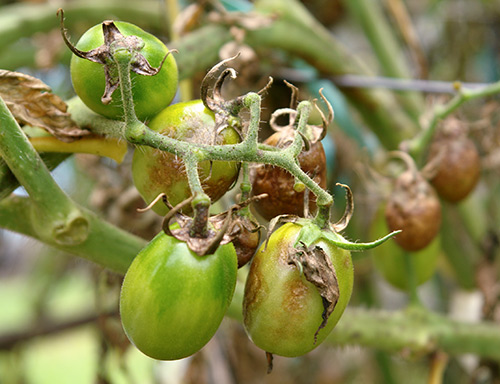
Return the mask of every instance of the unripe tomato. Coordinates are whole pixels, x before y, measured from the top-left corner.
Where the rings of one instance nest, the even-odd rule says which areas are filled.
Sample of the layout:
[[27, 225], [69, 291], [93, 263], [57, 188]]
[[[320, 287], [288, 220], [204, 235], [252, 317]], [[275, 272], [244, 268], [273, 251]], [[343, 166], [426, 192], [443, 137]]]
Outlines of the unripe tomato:
[[[409, 290], [407, 268], [405, 260], [404, 250], [393, 241], [387, 241], [387, 242], [373, 249], [375, 267], [391, 285], [401, 290]], [[439, 258], [441, 247], [440, 237], [438, 235], [429, 245], [422, 250], [410, 253], [416, 278], [417, 285], [421, 285], [430, 279], [434, 275]], [[386, 234], [388, 230], [384, 217], [384, 209], [382, 208], [377, 213], [371, 228], [371, 236], [377, 238]]]
[[[263, 164], [255, 167], [252, 171], [252, 194], [257, 195], [265, 193], [269, 196], [252, 204], [256, 210], [264, 219], [269, 220], [279, 215], [286, 214], [292, 214], [304, 217], [304, 191], [298, 192], [294, 190], [295, 179], [291, 174], [282, 168]], [[309, 150], [301, 152], [298, 158], [301, 169], [305, 172], [309, 174], [320, 187], [326, 188], [327, 177], [326, 157], [322, 143], [318, 141], [310, 145]], [[275, 133], [263, 143], [274, 146], [279, 146], [280, 141], [284, 139], [284, 135], [287, 135], [287, 131], [283, 130]], [[309, 192], [309, 208], [313, 214], [315, 210], [315, 196]]]
[[267, 246], [263, 244], [254, 256], [247, 279], [243, 305], [244, 325], [251, 340], [260, 348], [270, 353], [288, 357], [300, 356], [314, 349], [327, 337], [339, 320], [350, 299], [353, 286], [353, 267], [350, 252], [339, 248], [323, 240], [316, 241], [313, 246], [321, 247], [331, 259], [336, 273], [339, 291], [339, 297], [335, 307], [325, 327], [318, 331], [316, 342], [315, 335], [322, 321], [323, 301], [316, 287], [308, 281], [295, 265], [288, 262], [290, 254], [297, 251], [292, 247], [302, 227], [293, 223], [286, 223], [270, 236]]
[[[178, 72], [176, 63], [173, 55], [169, 55], [165, 61], [159, 73], [153, 76], [140, 75], [132, 72], [131, 77], [133, 89], [133, 95], [136, 115], [141, 120], [145, 120], [153, 116], [170, 104], [176, 94], [178, 82]], [[112, 101], [108, 104], [104, 104], [100, 101], [105, 89], [105, 77], [103, 65], [72, 55], [70, 69], [73, 86], [80, 99], [93, 111], [111, 119], [119, 119], [123, 117], [123, 111], [121, 105], [121, 97], [119, 88], [112, 94]], [[136, 36], [142, 39], [145, 45], [140, 52], [146, 59], [152, 67], [158, 67], [169, 50], [159, 39], [130, 23], [116, 21], [115, 25], [124, 36]], [[98, 24], [85, 32], [77, 43], [76, 48], [82, 51], [89, 51], [102, 45], [104, 41], [102, 26]]]
[[[138, 146], [135, 150], [132, 163], [132, 170], [134, 183], [139, 192], [148, 204], [154, 200], [160, 193], [165, 193], [170, 203], [174, 206], [191, 196], [190, 190], [182, 159], [172, 154], [146, 146]], [[202, 144], [237, 144], [240, 140], [239, 136], [233, 128], [227, 127], [215, 136], [215, 121], [214, 114], [206, 108], [201, 100], [194, 100], [189, 102], [180, 103], [169, 106], [152, 119], [148, 126], [153, 130], [169, 137], [188, 142]], [[238, 174], [238, 166], [237, 162], [213, 161], [211, 167], [209, 160], [199, 164], [199, 172], [204, 192], [208, 194], [212, 201], [218, 200], [234, 183]], [[153, 207], [154, 211], [161, 215], [165, 215], [169, 209], [160, 201]]]
[[237, 270], [237, 260], [234, 248], [230, 243], [219, 247], [214, 254], [201, 257], [190, 250], [185, 243], [161, 232], [137, 255], [126, 274], [121, 291], [120, 304], [120, 311], [123, 327], [131, 342], [146, 355], [159, 360], [174, 360], [189, 356], [201, 349], [212, 337], [218, 328], [231, 301], [235, 289]]

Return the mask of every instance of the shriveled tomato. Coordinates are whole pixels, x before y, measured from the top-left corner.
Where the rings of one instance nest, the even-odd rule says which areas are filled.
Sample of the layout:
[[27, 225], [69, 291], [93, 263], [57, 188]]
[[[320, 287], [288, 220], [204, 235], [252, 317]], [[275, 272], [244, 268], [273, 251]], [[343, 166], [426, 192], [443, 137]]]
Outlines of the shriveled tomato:
[[146, 355], [159, 360], [174, 360], [189, 356], [201, 349], [212, 337], [218, 328], [231, 301], [235, 289], [237, 270], [237, 260], [234, 246], [230, 243], [219, 247], [214, 254], [201, 257], [190, 251], [185, 243], [161, 232], [135, 258], [125, 277], [122, 288], [120, 302], [120, 311], [123, 327], [131, 342]]
[[429, 154], [429, 161], [433, 161], [437, 160], [438, 164], [436, 168], [435, 173], [431, 180], [432, 184], [441, 198], [453, 203], [459, 202], [467, 197], [473, 190], [479, 181], [481, 172], [481, 160], [477, 149], [474, 143], [468, 136], [461, 123], [455, 119], [448, 120], [443, 130], [437, 134], [430, 147]]
[[[294, 223], [286, 223], [270, 236], [267, 246], [265, 242], [254, 256], [247, 279], [243, 305], [244, 325], [251, 340], [259, 347], [269, 353], [290, 357], [303, 355], [316, 347], [327, 337], [339, 320], [350, 299], [353, 286], [353, 267], [350, 252], [339, 248], [324, 239], [315, 240], [309, 248], [314, 252], [324, 252], [331, 261], [336, 277], [338, 299], [325, 325], [323, 322], [324, 300], [317, 287], [308, 280], [295, 263], [291, 262], [301, 250], [293, 247], [303, 227]], [[339, 241], [343, 240], [340, 236], [336, 235]]]
[[[262, 164], [255, 167], [252, 171], [252, 191], [254, 195], [266, 193], [269, 196], [256, 202], [252, 205], [260, 215], [267, 220], [283, 214], [294, 214], [300, 216], [304, 216], [304, 191], [298, 192], [294, 190], [295, 179], [291, 174], [282, 168]], [[322, 142], [318, 141], [311, 144], [310, 148], [301, 152], [298, 158], [298, 160], [302, 170], [310, 175], [322, 188], [326, 188], [327, 176], [326, 157]], [[281, 140], [284, 140], [289, 133], [286, 129], [275, 133], [267, 139], [264, 143], [270, 145], [280, 147]], [[316, 209], [315, 202], [315, 196], [309, 192], [309, 208], [313, 213]]]
[[[404, 250], [393, 241], [389, 241], [373, 250], [374, 260], [375, 265], [385, 279], [393, 286], [402, 290], [408, 290], [409, 286], [409, 280], [408, 271], [405, 259]], [[412, 259], [413, 269], [416, 275], [416, 282], [418, 286], [428, 281], [434, 275], [439, 258], [441, 247], [440, 237], [438, 235], [431, 243], [424, 248], [418, 251], [409, 253]], [[371, 228], [371, 236], [378, 237], [384, 235], [388, 230], [384, 217], [384, 210], [382, 207], [377, 213]]]
[[[175, 205], [188, 198], [191, 194], [183, 162], [181, 158], [169, 153], [145, 146], [140, 146], [135, 149], [132, 165], [133, 178], [136, 188], [148, 204], [154, 200], [160, 193], [165, 193], [170, 203]], [[194, 100], [189, 102], [175, 104], [166, 108], [148, 124], [151, 129], [162, 134], [179, 140], [201, 144], [237, 144], [240, 139], [238, 134], [232, 127], [227, 127], [216, 135], [214, 114], [206, 108], [201, 100]], [[209, 195], [212, 201], [218, 200], [234, 183], [238, 174], [238, 166], [237, 162], [215, 161], [206, 161], [199, 164], [199, 173], [204, 191]], [[165, 215], [168, 210], [163, 203], [159, 202], [153, 208], [159, 215]]]
[[[178, 72], [176, 63], [173, 55], [169, 55], [165, 61], [160, 71], [155, 76], [146, 76], [131, 72], [132, 89], [136, 115], [141, 120], [145, 120], [153, 116], [170, 104], [176, 94], [178, 82]], [[104, 65], [73, 55], [70, 68], [72, 82], [76, 93], [87, 106], [95, 112], [112, 119], [119, 119], [123, 117], [120, 91], [118, 90], [113, 93], [111, 102], [105, 105], [101, 100], [105, 90], [105, 74]], [[169, 52], [167, 47], [155, 36], [130, 23], [118, 21], [114, 23], [123, 36], [137, 36], [145, 43], [140, 53], [149, 63], [153, 67], [159, 67], [166, 54]], [[104, 42], [102, 25], [98, 24], [85, 32], [75, 46], [79, 51], [89, 51], [100, 47]]]

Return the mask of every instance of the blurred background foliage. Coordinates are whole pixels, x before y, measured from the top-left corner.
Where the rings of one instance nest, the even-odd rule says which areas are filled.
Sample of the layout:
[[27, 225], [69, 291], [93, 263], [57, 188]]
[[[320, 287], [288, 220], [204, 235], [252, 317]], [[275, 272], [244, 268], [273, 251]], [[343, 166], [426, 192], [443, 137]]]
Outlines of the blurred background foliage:
[[[228, 317], [212, 342], [193, 357], [177, 362], [155, 362], [128, 346], [116, 314], [120, 277], [90, 263], [59, 252], [27, 238], [6, 231], [0, 232], [0, 383], [313, 383], [431, 383], [432, 372], [444, 368], [444, 383], [500, 383], [500, 364], [473, 357], [414, 356], [404, 352], [393, 354], [361, 347], [336, 348], [325, 345], [299, 359], [276, 358], [273, 374], [266, 375], [265, 355], [250, 344], [240, 323]], [[302, 0], [303, 5], [343, 48], [345, 55], [382, 81], [381, 89], [397, 101], [397, 109], [376, 112], [390, 117], [403, 110], [409, 125], [392, 131], [394, 137], [411, 138], [432, 106], [449, 99], [451, 84], [443, 82], [491, 83], [500, 80], [500, 2], [496, 0]], [[349, 183], [355, 194], [356, 210], [347, 235], [355, 240], [372, 238], [375, 217], [388, 192], [386, 177], [366, 171], [369, 163], [378, 164], [392, 142], [376, 132], [353, 97], [357, 90], [344, 75], [349, 74], [349, 61], [343, 73], [328, 73], [292, 50], [273, 48], [270, 43], [258, 44], [260, 36], [256, 33], [250, 46], [241, 41], [241, 30], [233, 25], [228, 41], [206, 54], [195, 69], [179, 66], [184, 81], [177, 99], [197, 98], [200, 81], [208, 67], [240, 49], [245, 60], [238, 62], [240, 77], [225, 90], [237, 94], [257, 89], [272, 75], [276, 81], [264, 101], [264, 122], [268, 112], [288, 105], [289, 91], [280, 80], [285, 78], [301, 88], [303, 98], [317, 97], [317, 90], [323, 86], [337, 116], [324, 143], [328, 159], [330, 189], [337, 197], [335, 211], [341, 215], [344, 193], [335, 182]], [[59, 6], [66, 10], [66, 25], [74, 42], [87, 28], [108, 18], [130, 21], [151, 32], [172, 46], [207, 25], [228, 25], [224, 12], [250, 12], [254, 5], [248, 1], [201, 1], [197, 3], [179, 0], [115, 1], [0, 1], [0, 68], [34, 75], [50, 85], [54, 92], [67, 99], [73, 96], [68, 66], [71, 55], [61, 39], [56, 11]], [[418, 291], [426, 307], [465, 321], [489, 320], [500, 321], [499, 255], [500, 213], [498, 97], [468, 102], [456, 115], [470, 123], [470, 133], [483, 156], [483, 177], [473, 196], [458, 206], [444, 205], [445, 219], [437, 271]], [[149, 240], [158, 230], [161, 220], [151, 212], [138, 215], [135, 209], [143, 204], [131, 182], [129, 155], [122, 164], [88, 155], [74, 155], [54, 171], [54, 177], [76, 201], [94, 210], [113, 223]], [[392, 310], [406, 307], [408, 294], [389, 285], [375, 268], [371, 252], [355, 257], [356, 284], [351, 305]], [[384, 76], [433, 81], [425, 83], [410, 82], [405, 91], [391, 90]], [[189, 52], [179, 52], [180, 62], [186, 57], [197, 57], [195, 45]], [[262, 138], [270, 134], [269, 128], [263, 123]], [[218, 205], [228, 205], [231, 195]], [[424, 83], [424, 91], [413, 91]], [[365, 11], [376, 16], [367, 19]]]

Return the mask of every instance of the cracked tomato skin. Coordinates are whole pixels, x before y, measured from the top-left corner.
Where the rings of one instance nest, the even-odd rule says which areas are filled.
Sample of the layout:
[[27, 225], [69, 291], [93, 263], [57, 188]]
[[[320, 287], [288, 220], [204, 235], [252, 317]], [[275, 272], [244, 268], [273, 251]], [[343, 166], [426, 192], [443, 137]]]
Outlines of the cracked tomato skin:
[[270, 236], [267, 247], [264, 243], [254, 256], [246, 283], [243, 305], [244, 325], [247, 333], [255, 345], [267, 352], [287, 357], [294, 357], [306, 354], [322, 343], [338, 322], [349, 302], [353, 286], [353, 267], [350, 252], [330, 244], [323, 240], [317, 241], [314, 245], [319, 246], [330, 256], [337, 275], [339, 287], [339, 300], [325, 327], [319, 331], [315, 343], [315, 334], [322, 321], [323, 306], [322, 299], [315, 286], [309, 282], [300, 273], [296, 266], [287, 262], [289, 253], [293, 251], [293, 245], [302, 227], [293, 223], [286, 223]]
[[[153, 76], [147, 76], [131, 73], [135, 111], [138, 118], [143, 121], [153, 116], [170, 104], [176, 94], [178, 83], [178, 69], [174, 58], [171, 53], [165, 61], [159, 73]], [[101, 102], [105, 87], [105, 78], [103, 65], [73, 55], [71, 60], [70, 69], [73, 86], [80, 99], [94, 112], [111, 119], [120, 119], [124, 116], [121, 104], [120, 88], [112, 94], [112, 101], [106, 105]], [[117, 21], [115, 25], [124, 36], [134, 35], [142, 39], [145, 45], [140, 52], [148, 61], [152, 67], [157, 68], [169, 50], [158, 38], [136, 26], [130, 23]], [[101, 23], [85, 31], [75, 47], [82, 51], [89, 51], [102, 45], [104, 41]]]
[[237, 260], [234, 247], [231, 243], [220, 246], [214, 254], [201, 257], [190, 251], [185, 243], [161, 232], [137, 255], [126, 274], [122, 287], [120, 301], [120, 313], [124, 330], [131, 342], [146, 355], [159, 360], [177, 360], [191, 355], [199, 350], [212, 338], [219, 326], [231, 301], [235, 288], [237, 272]]
[[[149, 204], [161, 193], [166, 193], [169, 203], [174, 206], [190, 197], [191, 193], [184, 165], [181, 158], [169, 153], [146, 146], [139, 146], [135, 149], [132, 164], [132, 173], [135, 186], [145, 201]], [[221, 145], [236, 144], [241, 140], [238, 134], [233, 128], [227, 127], [215, 136], [215, 120], [213, 112], [206, 108], [200, 99], [187, 102], [173, 104], [165, 109], [151, 120], [149, 127], [153, 130], [169, 137], [188, 142], [202, 144], [215, 144]], [[239, 167], [238, 162], [222, 161], [212, 161], [212, 168], [209, 161], [203, 161], [198, 167], [200, 178], [204, 192], [210, 197], [213, 202], [221, 198], [234, 183], [238, 175]], [[165, 215], [169, 210], [161, 201], [153, 205], [153, 210], [161, 215]]]

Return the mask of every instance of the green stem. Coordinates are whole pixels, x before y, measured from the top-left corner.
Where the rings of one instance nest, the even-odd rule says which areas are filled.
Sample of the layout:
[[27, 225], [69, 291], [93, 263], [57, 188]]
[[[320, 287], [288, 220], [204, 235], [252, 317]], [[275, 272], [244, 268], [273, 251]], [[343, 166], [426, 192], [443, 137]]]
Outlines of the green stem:
[[86, 239], [78, 244], [64, 244], [40, 236], [36, 228], [36, 224], [31, 220], [30, 213], [33, 208], [33, 201], [29, 198], [12, 195], [0, 202], [0, 226], [4, 229], [16, 232], [39, 240], [55, 248], [86, 259], [119, 273], [124, 274], [137, 253], [146, 245], [146, 241], [114, 226], [102, 220], [94, 213], [82, 208], [82, 212], [88, 221], [90, 230]]
[[74, 203], [60, 188], [51, 176], [50, 172], [17, 123], [2, 99], [0, 97], [0, 124], [2, 128], [0, 132], [0, 155], [20, 183], [26, 190], [33, 202], [33, 210], [31, 214], [35, 224], [39, 225], [37, 229], [40, 235], [50, 241], [55, 241], [64, 244], [77, 244], [85, 240], [88, 230], [88, 222]]
[[[372, 47], [377, 57], [382, 69], [382, 73], [386, 76], [397, 78], [411, 78], [411, 74], [406, 62], [403, 51], [399, 45], [383, 12], [380, 1], [368, 0], [348, 0], [343, 2], [360, 23], [365, 33], [366, 38], [370, 41]], [[416, 123], [424, 107], [424, 102], [420, 93], [404, 91], [399, 93], [399, 98], [402, 104], [405, 109]]]
[[[329, 346], [361, 346], [394, 353], [401, 353], [412, 356], [425, 356], [434, 351], [440, 350], [453, 356], [469, 353], [482, 357], [500, 361], [500, 335], [498, 323], [489, 322], [467, 323], [452, 320], [443, 315], [430, 312], [422, 307], [409, 307], [405, 310], [395, 311], [373, 310], [362, 308], [348, 307], [337, 325], [325, 341]], [[226, 314], [242, 323], [242, 315], [241, 310], [244, 293], [244, 283], [238, 282], [232, 302]]]
[[410, 303], [408, 303], [412, 306], [421, 306], [421, 302], [418, 293], [418, 285], [417, 276], [414, 263], [413, 255], [409, 252], [403, 252], [404, 261], [406, 269], [406, 273], [408, 284], [408, 288]]
[[479, 89], [465, 89], [461, 87], [460, 83], [456, 83], [457, 94], [445, 104], [435, 106], [427, 127], [423, 132], [408, 143], [408, 150], [413, 157], [417, 159], [421, 158], [424, 152], [428, 147], [434, 135], [440, 121], [450, 115], [464, 103], [470, 100], [494, 95], [500, 92], [500, 81]]

